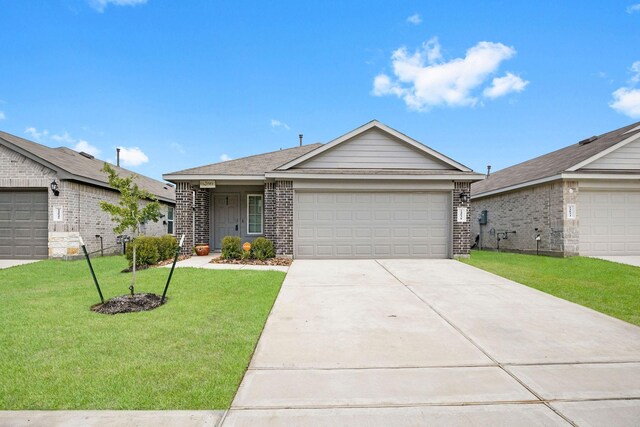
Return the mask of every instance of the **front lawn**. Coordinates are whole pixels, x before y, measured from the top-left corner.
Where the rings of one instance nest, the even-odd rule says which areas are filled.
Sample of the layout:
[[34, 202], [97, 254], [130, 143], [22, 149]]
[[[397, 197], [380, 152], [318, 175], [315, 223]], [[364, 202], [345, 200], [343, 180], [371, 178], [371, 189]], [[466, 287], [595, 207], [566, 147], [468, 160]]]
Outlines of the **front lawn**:
[[592, 258], [580, 257], [563, 258], [485, 251], [472, 251], [471, 258], [461, 260], [471, 265], [564, 299], [571, 301], [640, 326], [640, 268]]
[[[249, 362], [258, 339], [285, 275], [274, 271], [251, 271], [176, 269], [168, 294], [168, 303], [150, 312], [109, 315], [99, 314], [89, 310], [99, 299], [86, 264], [84, 260], [69, 262], [49, 260], [0, 271], [0, 410], [35, 409], [217, 409], [229, 406]], [[127, 265], [123, 257], [106, 257], [93, 261], [105, 298], [127, 293], [131, 275], [119, 273]], [[136, 291], [161, 294], [169, 271], [164, 267], [137, 272]]]

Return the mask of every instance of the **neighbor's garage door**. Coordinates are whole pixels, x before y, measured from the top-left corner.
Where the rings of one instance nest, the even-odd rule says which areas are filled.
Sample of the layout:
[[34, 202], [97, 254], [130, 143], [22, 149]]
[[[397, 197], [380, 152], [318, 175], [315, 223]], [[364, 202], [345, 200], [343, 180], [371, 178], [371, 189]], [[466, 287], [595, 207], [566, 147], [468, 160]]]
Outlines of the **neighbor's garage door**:
[[46, 258], [48, 254], [48, 208], [46, 191], [0, 191], [0, 259], [33, 259]]
[[294, 255], [298, 258], [447, 258], [449, 254], [449, 221], [451, 209], [450, 193], [446, 192], [385, 193], [381, 192], [296, 192], [294, 211]]
[[580, 222], [580, 255], [640, 255], [640, 191], [588, 191], [582, 190], [579, 194], [579, 202], [577, 214]]

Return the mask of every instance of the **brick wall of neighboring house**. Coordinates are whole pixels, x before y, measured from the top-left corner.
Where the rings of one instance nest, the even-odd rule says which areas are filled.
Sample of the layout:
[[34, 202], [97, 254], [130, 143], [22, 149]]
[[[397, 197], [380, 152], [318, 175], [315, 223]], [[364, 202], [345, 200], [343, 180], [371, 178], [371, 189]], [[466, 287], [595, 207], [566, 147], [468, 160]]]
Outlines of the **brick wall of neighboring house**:
[[[479, 233], [481, 247], [488, 249], [496, 249], [498, 245], [497, 238], [498, 232], [515, 231], [515, 234], [509, 234], [507, 239], [501, 239], [499, 245], [501, 250], [534, 253], [536, 249], [536, 234], [540, 235], [539, 249], [541, 253], [564, 256], [575, 255], [578, 251], [578, 220], [566, 220], [566, 203], [576, 203], [578, 195], [578, 183], [569, 181], [565, 182], [560, 181], [473, 200], [471, 222], [473, 240]], [[481, 226], [477, 222], [482, 210], [488, 210], [488, 224]]]
[[[20, 154], [0, 145], [0, 188], [23, 189], [41, 189], [48, 192], [48, 213], [49, 257], [61, 258], [80, 256], [79, 235], [83, 238], [88, 250], [92, 252], [100, 249], [100, 239], [95, 236], [102, 235], [105, 253], [118, 253], [121, 248], [112, 246], [116, 245], [116, 236], [113, 230], [113, 224], [108, 214], [100, 209], [99, 202], [103, 200], [116, 204], [119, 198], [119, 192], [82, 183], [58, 179], [56, 172]], [[148, 235], [161, 235], [166, 233], [168, 227], [162, 223], [167, 216], [168, 204], [161, 202], [161, 212], [165, 217], [157, 222], [144, 225], [142, 230]], [[54, 208], [62, 208], [62, 221], [52, 221]], [[55, 196], [50, 189], [50, 184], [55, 179], [59, 187], [59, 196]]]
[[276, 219], [276, 182], [266, 182], [264, 189], [264, 236], [275, 243]]
[[293, 256], [293, 204], [294, 198], [293, 185], [292, 181], [276, 181], [275, 189], [276, 203], [275, 234], [275, 243], [277, 255], [286, 256]]
[[195, 237], [195, 244], [202, 243], [210, 244], [210, 193], [209, 189], [199, 189], [195, 189], [195, 209], [194, 213], [195, 223], [195, 227], [194, 231]]
[[[454, 185], [453, 196], [452, 223], [453, 241], [452, 252], [454, 257], [467, 257], [470, 252], [470, 201], [469, 203], [468, 198], [470, 195], [470, 182], [455, 182]], [[458, 210], [461, 208], [466, 208], [467, 214], [463, 221], [458, 221]], [[464, 203], [461, 199], [461, 194], [466, 194], [467, 199]]]
[[185, 236], [185, 240], [182, 248], [181, 253], [187, 255], [191, 255], [194, 244], [194, 213], [193, 209], [194, 203], [194, 191], [192, 186], [187, 182], [177, 182], [176, 187], [176, 201], [175, 224], [176, 236]]

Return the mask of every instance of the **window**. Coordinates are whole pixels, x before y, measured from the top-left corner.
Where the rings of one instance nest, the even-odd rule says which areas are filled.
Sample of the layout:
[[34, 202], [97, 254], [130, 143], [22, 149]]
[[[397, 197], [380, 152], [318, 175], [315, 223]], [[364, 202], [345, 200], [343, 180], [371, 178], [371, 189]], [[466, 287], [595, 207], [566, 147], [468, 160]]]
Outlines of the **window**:
[[168, 208], [167, 217], [167, 233], [170, 234], [174, 234], [174, 207], [169, 206]]
[[247, 197], [247, 234], [263, 234], [263, 195], [255, 194], [249, 194]]

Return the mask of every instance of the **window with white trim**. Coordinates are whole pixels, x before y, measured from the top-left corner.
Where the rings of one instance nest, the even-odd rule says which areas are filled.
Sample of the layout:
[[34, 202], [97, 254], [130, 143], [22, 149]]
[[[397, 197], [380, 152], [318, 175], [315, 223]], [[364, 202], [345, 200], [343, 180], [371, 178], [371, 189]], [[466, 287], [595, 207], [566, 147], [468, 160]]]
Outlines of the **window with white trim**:
[[247, 234], [263, 234], [263, 194], [247, 194]]
[[167, 233], [170, 234], [174, 234], [174, 207], [169, 206], [168, 208], [167, 215]]

